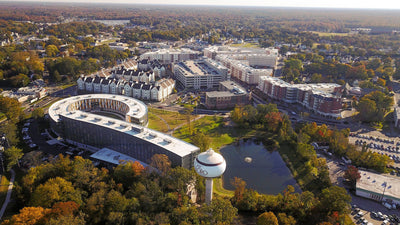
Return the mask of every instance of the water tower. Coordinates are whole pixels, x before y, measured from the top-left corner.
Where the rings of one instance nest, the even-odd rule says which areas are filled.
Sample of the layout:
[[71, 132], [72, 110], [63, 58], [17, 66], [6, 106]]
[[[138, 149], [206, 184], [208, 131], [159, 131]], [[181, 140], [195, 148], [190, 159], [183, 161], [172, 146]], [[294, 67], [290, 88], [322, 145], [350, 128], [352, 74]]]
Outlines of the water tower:
[[194, 167], [196, 172], [201, 176], [206, 178], [206, 187], [205, 200], [206, 204], [210, 204], [212, 199], [213, 183], [213, 178], [221, 176], [224, 172], [226, 168], [226, 164], [225, 160], [221, 154], [215, 153], [213, 149], [210, 149], [205, 152], [199, 154], [196, 158], [194, 162]]

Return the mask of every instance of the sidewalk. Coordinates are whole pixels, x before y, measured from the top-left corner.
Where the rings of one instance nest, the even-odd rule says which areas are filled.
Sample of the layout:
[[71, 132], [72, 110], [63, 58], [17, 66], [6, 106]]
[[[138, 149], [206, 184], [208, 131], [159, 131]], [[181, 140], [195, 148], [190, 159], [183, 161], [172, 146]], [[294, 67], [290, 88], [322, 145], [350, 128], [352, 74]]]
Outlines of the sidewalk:
[[14, 170], [11, 169], [10, 171], [11, 173], [11, 177], [7, 193], [6, 198], [0, 211], [0, 221], [3, 216], [6, 209], [11, 198], [12, 191], [13, 187], [13, 185], [15, 178], [15, 174]]

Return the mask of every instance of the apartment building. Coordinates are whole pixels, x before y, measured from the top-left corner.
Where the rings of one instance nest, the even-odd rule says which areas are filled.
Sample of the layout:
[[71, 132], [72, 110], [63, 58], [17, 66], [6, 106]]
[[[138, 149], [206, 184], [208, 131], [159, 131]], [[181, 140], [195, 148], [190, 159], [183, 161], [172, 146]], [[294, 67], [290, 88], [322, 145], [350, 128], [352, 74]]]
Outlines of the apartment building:
[[260, 78], [257, 88], [271, 98], [288, 103], [297, 103], [316, 113], [321, 115], [335, 118], [340, 116], [342, 109], [342, 101], [341, 94], [342, 88], [340, 85], [332, 83], [304, 84], [291, 84], [278, 78], [265, 76]]

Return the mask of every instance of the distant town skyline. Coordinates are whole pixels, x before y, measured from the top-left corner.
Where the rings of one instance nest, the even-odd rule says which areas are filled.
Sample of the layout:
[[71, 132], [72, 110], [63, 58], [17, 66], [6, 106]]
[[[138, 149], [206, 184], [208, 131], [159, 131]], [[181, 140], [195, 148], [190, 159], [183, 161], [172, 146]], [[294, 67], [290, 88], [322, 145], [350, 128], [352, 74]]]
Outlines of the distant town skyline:
[[[250, 0], [246, 1], [240, 0], [221, 0], [217, 1], [213, 0], [194, 0], [190, 1], [182, 0], [118, 0], [111, 1], [107, 0], [84, 0], [86, 1], [78, 0], [14, 0], [20, 2], [65, 2], [72, 3], [70, 2], [79, 3], [105, 3], [136, 4], [150, 4], [157, 5], [155, 4], [172, 5], [199, 5], [222, 6], [253, 6], [276, 7], [301, 7], [324, 8], [349, 8], [372, 9], [400, 9], [400, 1], [388, 0], [375, 1], [369, 0], [338, 0], [334, 1], [330, 0], [288, 0], [284, 1], [268, 0]], [[10, 0], [0, 0], [0, 4], [3, 2], [10, 2]]]

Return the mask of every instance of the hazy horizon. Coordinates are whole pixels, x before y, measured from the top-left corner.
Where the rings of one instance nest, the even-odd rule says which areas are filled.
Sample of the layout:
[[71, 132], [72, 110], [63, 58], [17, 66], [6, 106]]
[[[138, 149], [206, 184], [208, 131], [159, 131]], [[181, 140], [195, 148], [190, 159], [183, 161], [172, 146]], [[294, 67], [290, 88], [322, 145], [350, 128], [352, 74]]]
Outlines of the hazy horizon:
[[206, 0], [194, 0], [190, 2], [182, 0], [154, 0], [150, 1], [142, 0], [115, 0], [111, 2], [108, 0], [88, 0], [84, 1], [74, 0], [66, 1], [68, 0], [46, 0], [42, 1], [34, 0], [16, 0], [12, 1], [6, 0], [0, 0], [0, 4], [3, 2], [15, 3], [20, 2], [55, 3], [73, 3], [94, 4], [99, 3], [106, 4], [133, 4], [156, 5], [171, 5], [194, 6], [225, 6], [250, 7], [254, 6], [263, 7], [277, 7], [312, 8], [321, 8], [344, 9], [389, 9], [396, 10], [400, 9], [400, 1], [383, 0], [381, 1], [365, 1], [355, 0], [351, 1], [345, 0], [339, 0], [335, 1], [327, 0], [288, 0], [283, 2], [279, 1], [265, 0], [251, 0], [247, 1], [239, 0], [222, 0], [218, 1]]

